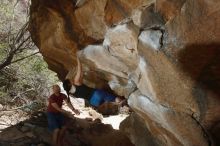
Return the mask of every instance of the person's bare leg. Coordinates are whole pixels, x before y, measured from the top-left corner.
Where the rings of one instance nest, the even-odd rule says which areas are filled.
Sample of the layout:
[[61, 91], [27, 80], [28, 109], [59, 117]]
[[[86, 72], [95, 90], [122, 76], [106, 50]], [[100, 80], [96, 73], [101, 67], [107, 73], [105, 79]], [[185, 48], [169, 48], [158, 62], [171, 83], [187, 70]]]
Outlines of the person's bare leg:
[[61, 129], [55, 129], [53, 132], [52, 140], [53, 144], [53, 146], [57, 146], [58, 135], [60, 130]]
[[67, 128], [66, 126], [63, 126], [59, 132], [58, 138], [58, 142], [59, 146], [61, 146], [61, 143], [62, 145], [64, 135]]

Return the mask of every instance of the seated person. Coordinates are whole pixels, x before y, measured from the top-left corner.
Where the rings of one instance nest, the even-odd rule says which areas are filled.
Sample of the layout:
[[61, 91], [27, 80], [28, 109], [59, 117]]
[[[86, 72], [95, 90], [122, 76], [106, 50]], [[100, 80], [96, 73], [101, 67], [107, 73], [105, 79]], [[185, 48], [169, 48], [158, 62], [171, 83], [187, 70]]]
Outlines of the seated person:
[[68, 95], [71, 94], [76, 97], [85, 99], [89, 101], [90, 105], [97, 108], [98, 107], [102, 104], [106, 102], [114, 102], [116, 101], [121, 102], [121, 99], [112, 94], [105, 91], [101, 89], [94, 89], [87, 86], [82, 83], [83, 74], [82, 73], [82, 66], [78, 58], [77, 59], [77, 67], [76, 74], [73, 81], [71, 81], [68, 79], [66, 79], [63, 83], [64, 90], [66, 91]]

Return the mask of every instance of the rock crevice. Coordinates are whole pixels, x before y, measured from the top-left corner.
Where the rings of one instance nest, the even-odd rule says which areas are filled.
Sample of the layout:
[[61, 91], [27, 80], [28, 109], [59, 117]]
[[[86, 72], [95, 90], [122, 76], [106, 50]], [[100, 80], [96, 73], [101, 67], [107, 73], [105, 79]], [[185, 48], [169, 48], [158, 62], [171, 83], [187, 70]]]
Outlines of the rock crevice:
[[[129, 118], [144, 124], [144, 129], [142, 134], [152, 137], [153, 141], [148, 142], [140, 139], [131, 134], [134, 143], [141, 146], [154, 145], [162, 146], [166, 145], [173, 146], [179, 145], [190, 146], [197, 146], [220, 145], [220, 137], [219, 126], [220, 116], [219, 112], [220, 96], [220, 62], [219, 58], [220, 54], [220, 15], [219, 2], [215, 0], [140, 0], [83, 0], [79, 1], [65, 0], [32, 0], [29, 28], [33, 39], [49, 66], [49, 68], [58, 73], [62, 81], [67, 75], [71, 78], [75, 69], [77, 52], [83, 65], [84, 79], [84, 83], [91, 87], [102, 88], [108, 85], [116, 94], [127, 97], [131, 107], [138, 115]], [[128, 124], [130, 130], [134, 132], [135, 122]], [[204, 135], [211, 135], [205, 138]], [[140, 141], [144, 143], [140, 145]]]

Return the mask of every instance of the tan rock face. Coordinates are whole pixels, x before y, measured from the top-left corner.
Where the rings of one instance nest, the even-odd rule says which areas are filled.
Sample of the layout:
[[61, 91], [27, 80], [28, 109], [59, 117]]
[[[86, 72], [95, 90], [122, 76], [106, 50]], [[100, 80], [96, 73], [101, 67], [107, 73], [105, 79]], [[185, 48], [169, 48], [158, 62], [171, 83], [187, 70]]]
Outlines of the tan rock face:
[[161, 15], [157, 12], [155, 12], [155, 5], [153, 2], [153, 4], [145, 6], [146, 7], [141, 7], [132, 11], [132, 19], [135, 25], [136, 25], [140, 28], [149, 29], [149, 28], [162, 27], [164, 25], [164, 21]]
[[154, 0], [108, 0], [105, 11], [105, 19], [106, 23], [110, 26], [117, 24], [122, 21], [122, 20], [127, 18], [131, 16], [134, 9], [151, 4]]
[[114, 57], [118, 58], [130, 68], [133, 69], [135, 69], [137, 65], [137, 61], [138, 57], [137, 48], [138, 41], [137, 36], [138, 38], [139, 31], [134, 25], [130, 25], [124, 24], [123, 25], [119, 25], [111, 29], [110, 28], [106, 34], [103, 44], [109, 51]]
[[[90, 86], [99, 88], [109, 85], [117, 94], [125, 96], [128, 100], [130, 105], [141, 118], [134, 116], [129, 119], [137, 120], [139, 124], [144, 123], [145, 125], [141, 129], [146, 129], [141, 133], [152, 136], [154, 140], [148, 142], [140, 139], [131, 137], [132, 141], [138, 145], [141, 143], [146, 146], [153, 144], [161, 146], [165, 145], [174, 146], [180, 145], [191, 146], [198, 146], [219, 145], [220, 97], [220, 18], [220, 1], [216, 0], [155, 0], [101, 0], [77, 1], [67, 0], [63, 1], [59, 0], [33, 0], [31, 8], [30, 29], [33, 39], [40, 50], [51, 69], [58, 73], [61, 79], [65, 79], [66, 75], [72, 76], [75, 69], [77, 52], [83, 64], [84, 76], [84, 83]], [[129, 123], [129, 130], [134, 133], [135, 124]]]
[[126, 119], [120, 124], [120, 129], [127, 134], [130, 139], [131, 139], [132, 143], [133, 143], [137, 146], [155, 146], [159, 145], [159, 141], [157, 141], [154, 137], [148, 130], [146, 125], [144, 121], [141, 117], [134, 113], [132, 113], [131, 116], [130, 116]]
[[89, 0], [88, 2], [83, 5], [83, 6], [76, 9], [75, 12], [76, 19], [80, 26], [82, 28], [86, 35], [97, 40], [102, 40], [106, 32], [106, 28], [107, 30], [104, 20], [104, 12], [107, 1], [108, 0]]

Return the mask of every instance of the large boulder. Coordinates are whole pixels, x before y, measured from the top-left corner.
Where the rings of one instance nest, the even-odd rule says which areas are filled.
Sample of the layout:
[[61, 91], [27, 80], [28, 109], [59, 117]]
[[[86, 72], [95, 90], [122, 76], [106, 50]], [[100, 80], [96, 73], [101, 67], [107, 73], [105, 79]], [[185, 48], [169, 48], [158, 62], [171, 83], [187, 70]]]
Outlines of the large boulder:
[[[192, 146], [197, 146], [220, 145], [219, 131], [220, 111], [220, 44], [220, 1], [216, 0], [105, 0], [83, 0], [79, 1], [73, 0], [32, 0], [29, 26], [32, 38], [47, 62], [50, 68], [57, 73], [62, 81], [66, 76], [73, 77], [76, 65], [76, 55], [77, 53], [83, 65], [84, 79], [84, 83], [91, 87], [102, 88], [108, 85], [116, 94], [128, 97], [128, 103], [138, 116], [131, 117], [139, 124], [144, 124], [139, 127], [145, 129], [141, 135], [150, 136], [154, 139], [154, 144], [160, 146], [166, 145], [173, 146], [179, 145]], [[145, 140], [132, 137], [132, 141], [137, 145], [144, 145]], [[135, 135], [135, 124], [128, 124], [131, 134], [129, 135]]]
[[157, 141], [156, 136], [154, 137], [149, 131], [146, 124], [145, 125], [144, 119], [137, 115], [138, 114], [133, 113], [123, 121], [120, 125], [120, 130], [127, 134], [128, 135], [131, 141], [137, 146], [157, 146], [159, 141]]

